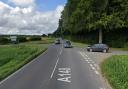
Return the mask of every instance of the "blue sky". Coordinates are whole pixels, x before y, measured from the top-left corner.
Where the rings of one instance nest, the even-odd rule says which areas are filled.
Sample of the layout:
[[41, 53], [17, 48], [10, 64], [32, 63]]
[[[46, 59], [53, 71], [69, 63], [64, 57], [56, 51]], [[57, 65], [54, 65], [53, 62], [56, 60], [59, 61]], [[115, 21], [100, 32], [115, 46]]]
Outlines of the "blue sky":
[[36, 4], [37, 3], [39, 9], [44, 11], [45, 9], [45, 11], [49, 10], [53, 10], [54, 9], [59, 5], [64, 5], [66, 2], [66, 0], [36, 0]]
[[[65, 4], [67, 0], [35, 0], [36, 6], [37, 4], [37, 9], [41, 11], [47, 11], [57, 9], [55, 8], [59, 5], [65, 5]], [[15, 6], [7, 1], [10, 1], [8, 0], [0, 0], [0, 1], [10, 4], [11, 6]]]

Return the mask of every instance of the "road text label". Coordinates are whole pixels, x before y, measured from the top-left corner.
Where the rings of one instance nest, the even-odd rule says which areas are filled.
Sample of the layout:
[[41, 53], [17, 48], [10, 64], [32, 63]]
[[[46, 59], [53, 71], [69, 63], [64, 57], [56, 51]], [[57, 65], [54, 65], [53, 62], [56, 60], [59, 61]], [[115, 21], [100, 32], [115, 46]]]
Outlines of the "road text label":
[[59, 74], [58, 74], [60, 78], [56, 79], [59, 81], [66, 82], [70, 83], [71, 81], [71, 69], [69, 68], [59, 68], [58, 70]]

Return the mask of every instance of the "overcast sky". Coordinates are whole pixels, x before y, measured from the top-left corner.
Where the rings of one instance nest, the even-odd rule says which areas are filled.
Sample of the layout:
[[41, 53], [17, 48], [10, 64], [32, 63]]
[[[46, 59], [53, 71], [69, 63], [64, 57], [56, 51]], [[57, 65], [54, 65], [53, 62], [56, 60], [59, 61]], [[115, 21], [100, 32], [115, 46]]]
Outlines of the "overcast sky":
[[38, 35], [50, 33], [54, 32], [57, 28], [58, 26], [58, 22], [61, 15], [61, 13], [63, 9], [66, 2], [66, 0], [0, 0], [0, 34], [13, 34], [30, 35]]

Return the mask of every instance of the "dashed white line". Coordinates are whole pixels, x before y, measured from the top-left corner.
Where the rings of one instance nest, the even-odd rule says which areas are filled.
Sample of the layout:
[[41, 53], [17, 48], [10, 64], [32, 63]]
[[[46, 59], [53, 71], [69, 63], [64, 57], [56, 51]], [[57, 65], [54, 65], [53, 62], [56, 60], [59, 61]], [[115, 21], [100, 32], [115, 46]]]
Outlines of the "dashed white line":
[[99, 74], [99, 73], [96, 69], [95, 72], [98, 76]]
[[86, 62], [90, 65], [91, 69], [93, 69], [96, 74], [99, 75], [99, 72], [96, 70], [100, 68], [98, 67], [97, 63], [96, 65], [94, 61], [90, 59], [87, 55], [82, 52], [78, 52], [84, 57], [82, 58], [87, 59], [84, 61], [88, 61]]
[[89, 60], [88, 63], [90, 63]]
[[[55, 66], [51, 75], [50, 79], [52, 79], [53, 76], [57, 66], [59, 61], [59, 56], [58, 54], [57, 59]], [[62, 50], [61, 48], [60, 54], [61, 56]]]
[[52, 79], [52, 78], [54, 74], [54, 73], [59, 61], [59, 56], [56, 62], [55, 66], [51, 75], [50, 79]]
[[90, 60], [85, 60], [88, 62]]
[[99, 88], [102, 89], [106, 89], [104, 88]]
[[95, 70], [95, 68], [91, 63], [90, 65], [93, 70]]

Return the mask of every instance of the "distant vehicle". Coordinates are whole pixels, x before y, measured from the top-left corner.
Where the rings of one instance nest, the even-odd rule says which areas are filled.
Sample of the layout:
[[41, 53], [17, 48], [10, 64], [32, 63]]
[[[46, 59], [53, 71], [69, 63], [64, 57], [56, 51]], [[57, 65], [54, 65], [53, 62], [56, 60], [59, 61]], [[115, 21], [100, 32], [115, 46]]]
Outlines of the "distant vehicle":
[[109, 47], [105, 44], [95, 44], [87, 47], [87, 51], [92, 52], [102, 52], [107, 53], [109, 51]]
[[57, 39], [55, 42], [55, 44], [60, 44], [60, 42], [61, 44], [60, 39]]
[[64, 48], [72, 48], [73, 47], [70, 41], [65, 41], [64, 46]]

